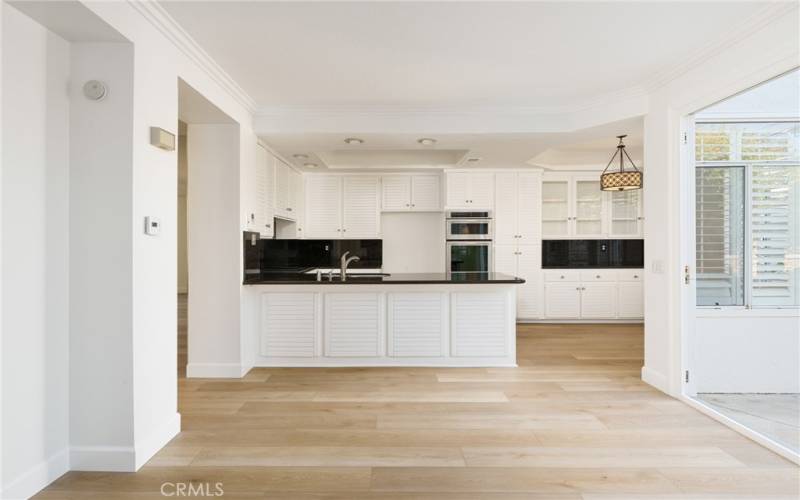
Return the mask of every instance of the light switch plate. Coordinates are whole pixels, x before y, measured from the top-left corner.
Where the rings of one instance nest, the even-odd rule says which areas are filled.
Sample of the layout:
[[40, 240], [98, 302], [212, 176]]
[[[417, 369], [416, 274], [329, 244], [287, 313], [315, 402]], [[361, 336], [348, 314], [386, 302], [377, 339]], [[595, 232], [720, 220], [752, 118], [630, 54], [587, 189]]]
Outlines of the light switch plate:
[[151, 216], [147, 216], [145, 219], [145, 234], [152, 236], [158, 235], [160, 230], [160, 221], [158, 218]]

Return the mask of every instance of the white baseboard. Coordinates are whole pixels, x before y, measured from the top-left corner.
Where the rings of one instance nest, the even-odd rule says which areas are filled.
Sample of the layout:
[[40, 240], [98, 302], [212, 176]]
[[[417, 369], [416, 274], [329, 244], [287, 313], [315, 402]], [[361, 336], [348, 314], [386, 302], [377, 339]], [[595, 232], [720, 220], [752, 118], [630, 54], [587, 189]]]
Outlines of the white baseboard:
[[243, 367], [238, 363], [187, 363], [187, 378], [242, 378]]
[[12, 481], [6, 486], [0, 490], [0, 498], [7, 500], [23, 500], [31, 497], [64, 474], [70, 470], [70, 456], [69, 449], [65, 448], [51, 456], [50, 458], [36, 465], [20, 476]]
[[584, 325], [595, 324], [644, 324], [644, 319], [581, 319], [539, 319], [535, 318], [531, 319], [527, 318], [517, 318], [516, 322], [523, 324], [580, 324]]
[[644, 382], [669, 395], [669, 385], [667, 377], [660, 373], [643, 366], [641, 370], [641, 377]]
[[180, 433], [181, 425], [181, 417], [180, 413], [174, 413], [176, 414], [140, 444], [138, 442], [135, 448], [135, 467], [137, 471], [140, 468], [148, 461], [172, 439]]
[[135, 451], [133, 447], [119, 446], [74, 446], [70, 448], [70, 469], [76, 471], [99, 471], [122, 472], [135, 472]]

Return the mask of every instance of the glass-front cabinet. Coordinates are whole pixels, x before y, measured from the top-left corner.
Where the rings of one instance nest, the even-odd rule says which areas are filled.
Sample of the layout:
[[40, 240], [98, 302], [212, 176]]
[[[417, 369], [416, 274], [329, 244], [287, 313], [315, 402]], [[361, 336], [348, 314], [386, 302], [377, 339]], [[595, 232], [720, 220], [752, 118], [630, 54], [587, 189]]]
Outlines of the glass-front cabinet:
[[569, 205], [569, 196], [570, 184], [569, 180], [554, 180], [550, 181], [543, 181], [542, 186], [542, 230], [544, 235], [557, 236], [568, 236], [570, 231], [570, 225], [571, 219]]
[[591, 239], [608, 237], [623, 238], [640, 238], [642, 234], [642, 191], [605, 192], [600, 190], [599, 173], [557, 173], [545, 174], [542, 184], [542, 231], [544, 239], [573, 238]]

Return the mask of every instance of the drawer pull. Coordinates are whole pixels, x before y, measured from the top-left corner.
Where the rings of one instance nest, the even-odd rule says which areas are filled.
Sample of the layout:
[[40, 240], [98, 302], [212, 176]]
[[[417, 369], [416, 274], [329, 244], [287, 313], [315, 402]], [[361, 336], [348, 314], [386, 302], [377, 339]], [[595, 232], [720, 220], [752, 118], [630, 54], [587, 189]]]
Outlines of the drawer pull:
[[566, 276], [562, 275], [561, 274], [560, 279], [565, 279], [565, 277]]
[[596, 275], [596, 278], [599, 279], [602, 277], [600, 275]]
[[638, 275], [634, 275], [634, 278], [637, 279], [640, 277]]

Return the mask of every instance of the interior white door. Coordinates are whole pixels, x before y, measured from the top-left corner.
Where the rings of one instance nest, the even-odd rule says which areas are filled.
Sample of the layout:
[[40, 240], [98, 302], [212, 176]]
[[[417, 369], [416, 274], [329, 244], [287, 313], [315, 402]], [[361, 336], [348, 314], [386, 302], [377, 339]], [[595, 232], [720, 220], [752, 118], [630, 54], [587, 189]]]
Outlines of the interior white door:
[[342, 237], [347, 238], [375, 238], [379, 236], [379, 182], [376, 176], [345, 176], [343, 186], [343, 199], [344, 203], [343, 210]]
[[469, 206], [478, 209], [492, 209], [494, 206], [494, 173], [469, 173]]
[[[522, 172], [518, 174], [517, 184], [518, 186], [517, 192], [518, 196], [517, 209], [517, 231], [519, 243], [525, 245], [536, 244], [540, 242], [541, 236], [541, 221], [542, 217], [541, 208], [541, 174], [537, 172]], [[496, 201], [499, 203], [499, 197]]]
[[577, 282], [569, 283], [545, 283], [544, 289], [545, 293], [544, 301], [545, 303], [545, 317], [555, 319], [572, 319], [580, 317], [581, 309], [581, 294], [580, 290], [581, 284]]
[[617, 313], [617, 283], [613, 282], [582, 283], [581, 302], [581, 318], [586, 319], [608, 319], [615, 318]]
[[463, 172], [457, 172], [455, 173], [450, 173], [446, 175], [446, 186], [447, 190], [446, 197], [448, 207], [455, 208], [463, 208], [469, 206], [468, 194], [469, 186], [469, 181], [468, 174]]
[[638, 282], [620, 282], [618, 285], [618, 314], [619, 318], [632, 319], [644, 318], [643, 299], [643, 290], [642, 281]]
[[408, 176], [384, 176], [381, 181], [382, 201], [382, 210], [387, 211], [406, 211], [411, 209], [411, 178]]
[[420, 176], [415, 175], [411, 177], [411, 208], [415, 211], [437, 211], [441, 210], [441, 181], [439, 176], [434, 176], [430, 175]]
[[517, 286], [517, 312], [518, 318], [525, 319], [536, 319], [540, 317], [542, 313], [542, 302], [540, 294], [541, 266], [541, 245], [526, 245], [518, 247], [518, 276], [525, 279], [525, 283]]
[[306, 238], [342, 238], [341, 225], [342, 208], [341, 191], [341, 178], [337, 176], [317, 175], [312, 174], [305, 177], [305, 203], [306, 220], [304, 233]]
[[516, 245], [519, 239], [518, 224], [518, 175], [514, 172], [502, 172], [495, 175], [495, 205], [494, 220], [495, 242], [499, 245]]

